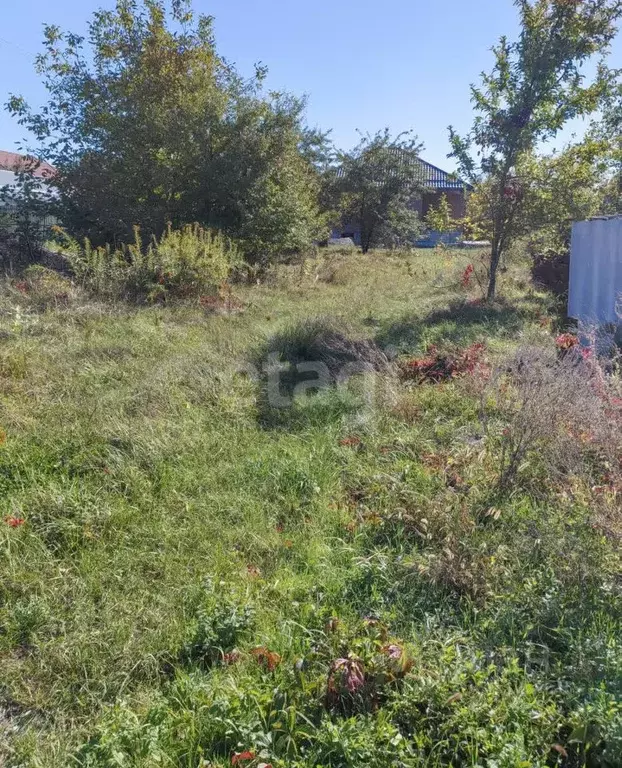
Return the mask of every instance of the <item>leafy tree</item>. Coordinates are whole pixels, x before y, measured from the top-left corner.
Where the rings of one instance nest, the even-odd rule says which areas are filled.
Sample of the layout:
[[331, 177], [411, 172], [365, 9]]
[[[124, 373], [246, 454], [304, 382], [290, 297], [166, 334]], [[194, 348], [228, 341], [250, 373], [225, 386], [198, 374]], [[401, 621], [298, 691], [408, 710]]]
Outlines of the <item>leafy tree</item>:
[[31, 262], [35, 260], [41, 247], [50, 233], [50, 227], [47, 218], [51, 200], [43, 179], [34, 173], [40, 168], [40, 163], [35, 157], [27, 157], [14, 170], [16, 180], [14, 184], [0, 187], [0, 208], [3, 214], [4, 227], [0, 221], [0, 229], [4, 229], [3, 238], [7, 255], [6, 261], [10, 272], [16, 264]]
[[[587, 137], [584, 141], [567, 146], [563, 151], [544, 155], [525, 153], [517, 163], [515, 178], [520, 180], [520, 199], [515, 209], [512, 230], [514, 238], [529, 236], [533, 244], [544, 244], [557, 250], [562, 250], [568, 247], [572, 222], [593, 216], [604, 210], [607, 191], [608, 143]], [[492, 239], [494, 218], [497, 200], [494, 182], [486, 181], [479, 185], [469, 197], [467, 208], [467, 218], [469, 226], [477, 228], [483, 236]]]
[[492, 236], [491, 225], [492, 220], [491, 205], [491, 197], [490, 184], [485, 180], [475, 186], [473, 190], [468, 196], [466, 202], [466, 215], [462, 222], [463, 230], [466, 238], [471, 240], [480, 241], [491, 240]]
[[611, 175], [607, 182], [605, 210], [611, 213], [622, 212], [622, 84], [618, 84], [607, 96], [603, 108], [602, 120], [592, 128], [592, 136], [598, 141], [604, 142], [608, 150], [606, 154]]
[[495, 64], [491, 74], [483, 75], [482, 86], [472, 88], [472, 98], [478, 115], [469, 134], [462, 138], [450, 127], [453, 155], [458, 161], [463, 175], [475, 183], [486, 179], [490, 190], [492, 244], [488, 298], [493, 299], [496, 293], [497, 273], [500, 259], [520, 230], [520, 213], [524, 200], [519, 168], [525, 156], [533, 152], [541, 141], [554, 137], [569, 119], [594, 112], [609, 89], [610, 78], [602, 60], [594, 79], [586, 84], [582, 69], [584, 64], [596, 54], [604, 55], [616, 31], [615, 23], [622, 14], [622, 0], [515, 0], [520, 15], [521, 33], [517, 42], [509, 42], [504, 36], [494, 50]]
[[524, 189], [524, 204], [521, 216], [524, 234], [536, 232], [545, 237], [554, 249], [568, 248], [572, 222], [586, 219], [603, 211], [606, 186], [602, 181], [606, 178], [608, 143], [587, 138], [582, 142], [566, 147], [562, 152], [538, 157], [531, 155], [524, 157], [519, 167], [520, 178], [525, 180]]
[[417, 157], [422, 145], [408, 132], [392, 138], [388, 129], [371, 136], [365, 136], [353, 150], [336, 154], [336, 167], [329, 178], [335, 208], [343, 219], [360, 223], [363, 253], [374, 247], [398, 245], [414, 240], [421, 231], [421, 223], [417, 213], [412, 206], [412, 200], [422, 193], [422, 180], [418, 171]]
[[59, 193], [58, 203], [62, 219], [73, 233], [89, 235], [95, 242], [132, 240], [134, 226], [157, 236], [170, 221], [176, 226], [195, 221], [211, 227], [221, 227], [244, 240], [252, 258], [307, 244], [320, 227], [316, 201], [319, 175], [301, 147], [310, 145], [309, 133], [303, 124], [304, 101], [280, 94], [263, 95], [265, 69], [258, 67], [254, 76], [246, 81], [216, 53], [211, 17], [195, 16], [185, 0], [173, 0], [169, 11], [164, 0], [117, 0], [115, 9], [96, 11], [89, 26], [88, 41], [50, 25], [45, 28], [44, 51], [36, 63], [50, 98], [41, 113], [32, 112], [21, 97], [12, 96], [7, 107], [38, 138], [39, 150], [59, 171], [52, 181]]
[[226, 147], [205, 177], [211, 184], [218, 207], [213, 222], [237, 237], [254, 260], [268, 261], [283, 253], [305, 249], [314, 239], [323, 237], [327, 231], [326, 219], [319, 212], [320, 174], [314, 163], [312, 144], [316, 150], [323, 143], [323, 136], [302, 128], [305, 101], [288, 95], [273, 94], [270, 101], [254, 98], [239, 99], [236, 104], [236, 113], [226, 137]]

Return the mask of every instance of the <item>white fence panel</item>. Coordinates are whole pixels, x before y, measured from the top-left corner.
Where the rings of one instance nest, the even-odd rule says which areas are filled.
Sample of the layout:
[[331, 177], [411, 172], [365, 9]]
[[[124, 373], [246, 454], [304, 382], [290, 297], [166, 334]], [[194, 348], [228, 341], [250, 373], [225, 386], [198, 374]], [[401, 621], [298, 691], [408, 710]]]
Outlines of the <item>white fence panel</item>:
[[588, 324], [621, 322], [622, 318], [618, 317], [617, 310], [622, 308], [620, 301], [622, 294], [622, 216], [606, 219], [597, 219], [574, 223], [572, 232], [568, 311], [569, 316]]

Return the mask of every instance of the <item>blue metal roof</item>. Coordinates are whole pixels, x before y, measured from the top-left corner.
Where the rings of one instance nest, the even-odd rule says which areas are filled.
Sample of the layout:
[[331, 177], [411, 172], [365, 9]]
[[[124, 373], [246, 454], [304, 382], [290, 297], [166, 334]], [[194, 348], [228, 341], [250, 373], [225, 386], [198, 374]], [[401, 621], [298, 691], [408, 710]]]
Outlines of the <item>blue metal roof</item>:
[[472, 186], [458, 178], [455, 174], [449, 173], [425, 161], [420, 158], [416, 158], [416, 161], [420, 167], [420, 171], [423, 177], [422, 180], [425, 185], [436, 190], [457, 190], [470, 189]]
[[469, 184], [460, 179], [455, 173], [451, 173], [444, 171], [419, 157], [413, 155], [403, 150], [396, 148], [394, 151], [400, 155], [401, 163], [401, 174], [414, 176], [422, 185], [436, 191], [456, 190], [460, 191], [472, 188]]
[[[434, 191], [448, 191], [452, 190], [461, 191], [474, 189], [471, 185], [463, 181], [454, 173], [449, 173], [414, 155], [405, 150], [395, 148], [391, 150], [399, 156], [400, 164], [398, 168], [391, 171], [391, 175], [397, 173], [401, 176], [410, 176], [415, 178], [422, 186]], [[343, 175], [340, 167], [337, 171], [338, 176]]]

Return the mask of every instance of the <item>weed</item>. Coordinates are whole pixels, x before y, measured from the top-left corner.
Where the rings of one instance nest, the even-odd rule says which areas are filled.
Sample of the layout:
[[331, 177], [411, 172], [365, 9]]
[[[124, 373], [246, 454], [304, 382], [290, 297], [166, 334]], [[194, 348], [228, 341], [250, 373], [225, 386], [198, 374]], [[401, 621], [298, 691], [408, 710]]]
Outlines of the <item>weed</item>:
[[482, 373], [488, 371], [484, 358], [485, 346], [480, 343], [475, 343], [464, 349], [458, 349], [441, 353], [434, 344], [429, 348], [426, 357], [407, 360], [401, 363], [401, 375], [404, 380], [412, 380], [418, 383], [430, 382], [435, 383], [466, 375], [471, 375], [477, 372]]
[[[622, 440], [618, 424], [609, 407], [612, 398], [604, 389], [609, 386], [597, 362], [575, 352], [577, 345], [576, 337], [566, 334], [557, 339], [557, 346], [563, 353], [561, 357], [542, 349], [522, 349], [501, 367], [484, 394], [484, 424], [491, 440], [500, 444], [498, 487], [505, 490], [515, 482], [522, 465], [531, 453], [538, 451], [551, 473], [590, 472], [604, 472], [611, 463]], [[504, 423], [501, 427], [494, 414], [501, 417]], [[597, 478], [592, 474], [589, 479], [594, 482]]]
[[215, 288], [225, 280], [241, 260], [238, 250], [232, 242], [220, 234], [206, 230], [195, 224], [176, 230], [169, 226], [158, 241], [155, 237], [146, 246], [137, 228], [134, 243], [115, 250], [109, 247], [93, 248], [87, 239], [82, 245], [68, 238], [59, 229], [59, 233], [66, 241], [65, 256], [79, 284], [96, 297], [145, 302], [165, 301], [169, 297], [183, 298], [199, 295]]

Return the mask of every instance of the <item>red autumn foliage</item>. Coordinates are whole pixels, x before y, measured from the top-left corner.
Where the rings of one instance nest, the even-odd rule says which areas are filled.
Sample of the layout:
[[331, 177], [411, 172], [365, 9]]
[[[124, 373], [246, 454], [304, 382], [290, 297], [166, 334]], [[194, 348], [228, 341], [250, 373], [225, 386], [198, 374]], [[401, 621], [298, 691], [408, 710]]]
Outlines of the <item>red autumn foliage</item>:
[[381, 652], [388, 658], [389, 669], [396, 678], [400, 678], [407, 674], [413, 667], [413, 661], [410, 659], [402, 646], [393, 643], [382, 647]]
[[256, 756], [254, 752], [248, 750], [243, 752], [234, 754], [231, 759], [231, 764], [235, 766], [243, 762], [250, 761], [254, 760]]
[[351, 436], [340, 440], [339, 445], [343, 447], [357, 447], [361, 445], [361, 439], [356, 436]]
[[485, 371], [486, 365], [484, 360], [485, 344], [476, 343], [464, 349], [441, 354], [435, 346], [430, 347], [426, 356], [421, 358], [414, 358], [403, 363], [401, 367], [401, 375], [403, 379], [416, 381], [420, 383], [428, 382], [437, 383], [475, 373], [477, 370]]
[[332, 662], [329, 672], [327, 686], [327, 700], [330, 705], [335, 704], [344, 696], [351, 696], [362, 690], [365, 684], [365, 670], [362, 661], [357, 659], [345, 658], [339, 658]]
[[473, 264], [469, 264], [465, 269], [462, 275], [461, 279], [461, 283], [464, 288], [469, 288], [471, 283], [471, 278], [474, 272], [474, 268]]
[[259, 665], [270, 671], [274, 671], [281, 662], [281, 657], [279, 654], [270, 651], [264, 647], [259, 647], [252, 650], [251, 653], [255, 658]]
[[577, 336], [573, 334], [569, 333], [565, 333], [560, 335], [556, 338], [556, 345], [559, 350], [563, 351], [567, 351], [576, 348], [579, 344], [579, 340]]
[[8, 516], [10, 517], [5, 518], [5, 521], [10, 527], [15, 528], [19, 527], [25, 524], [25, 519], [13, 516]]

